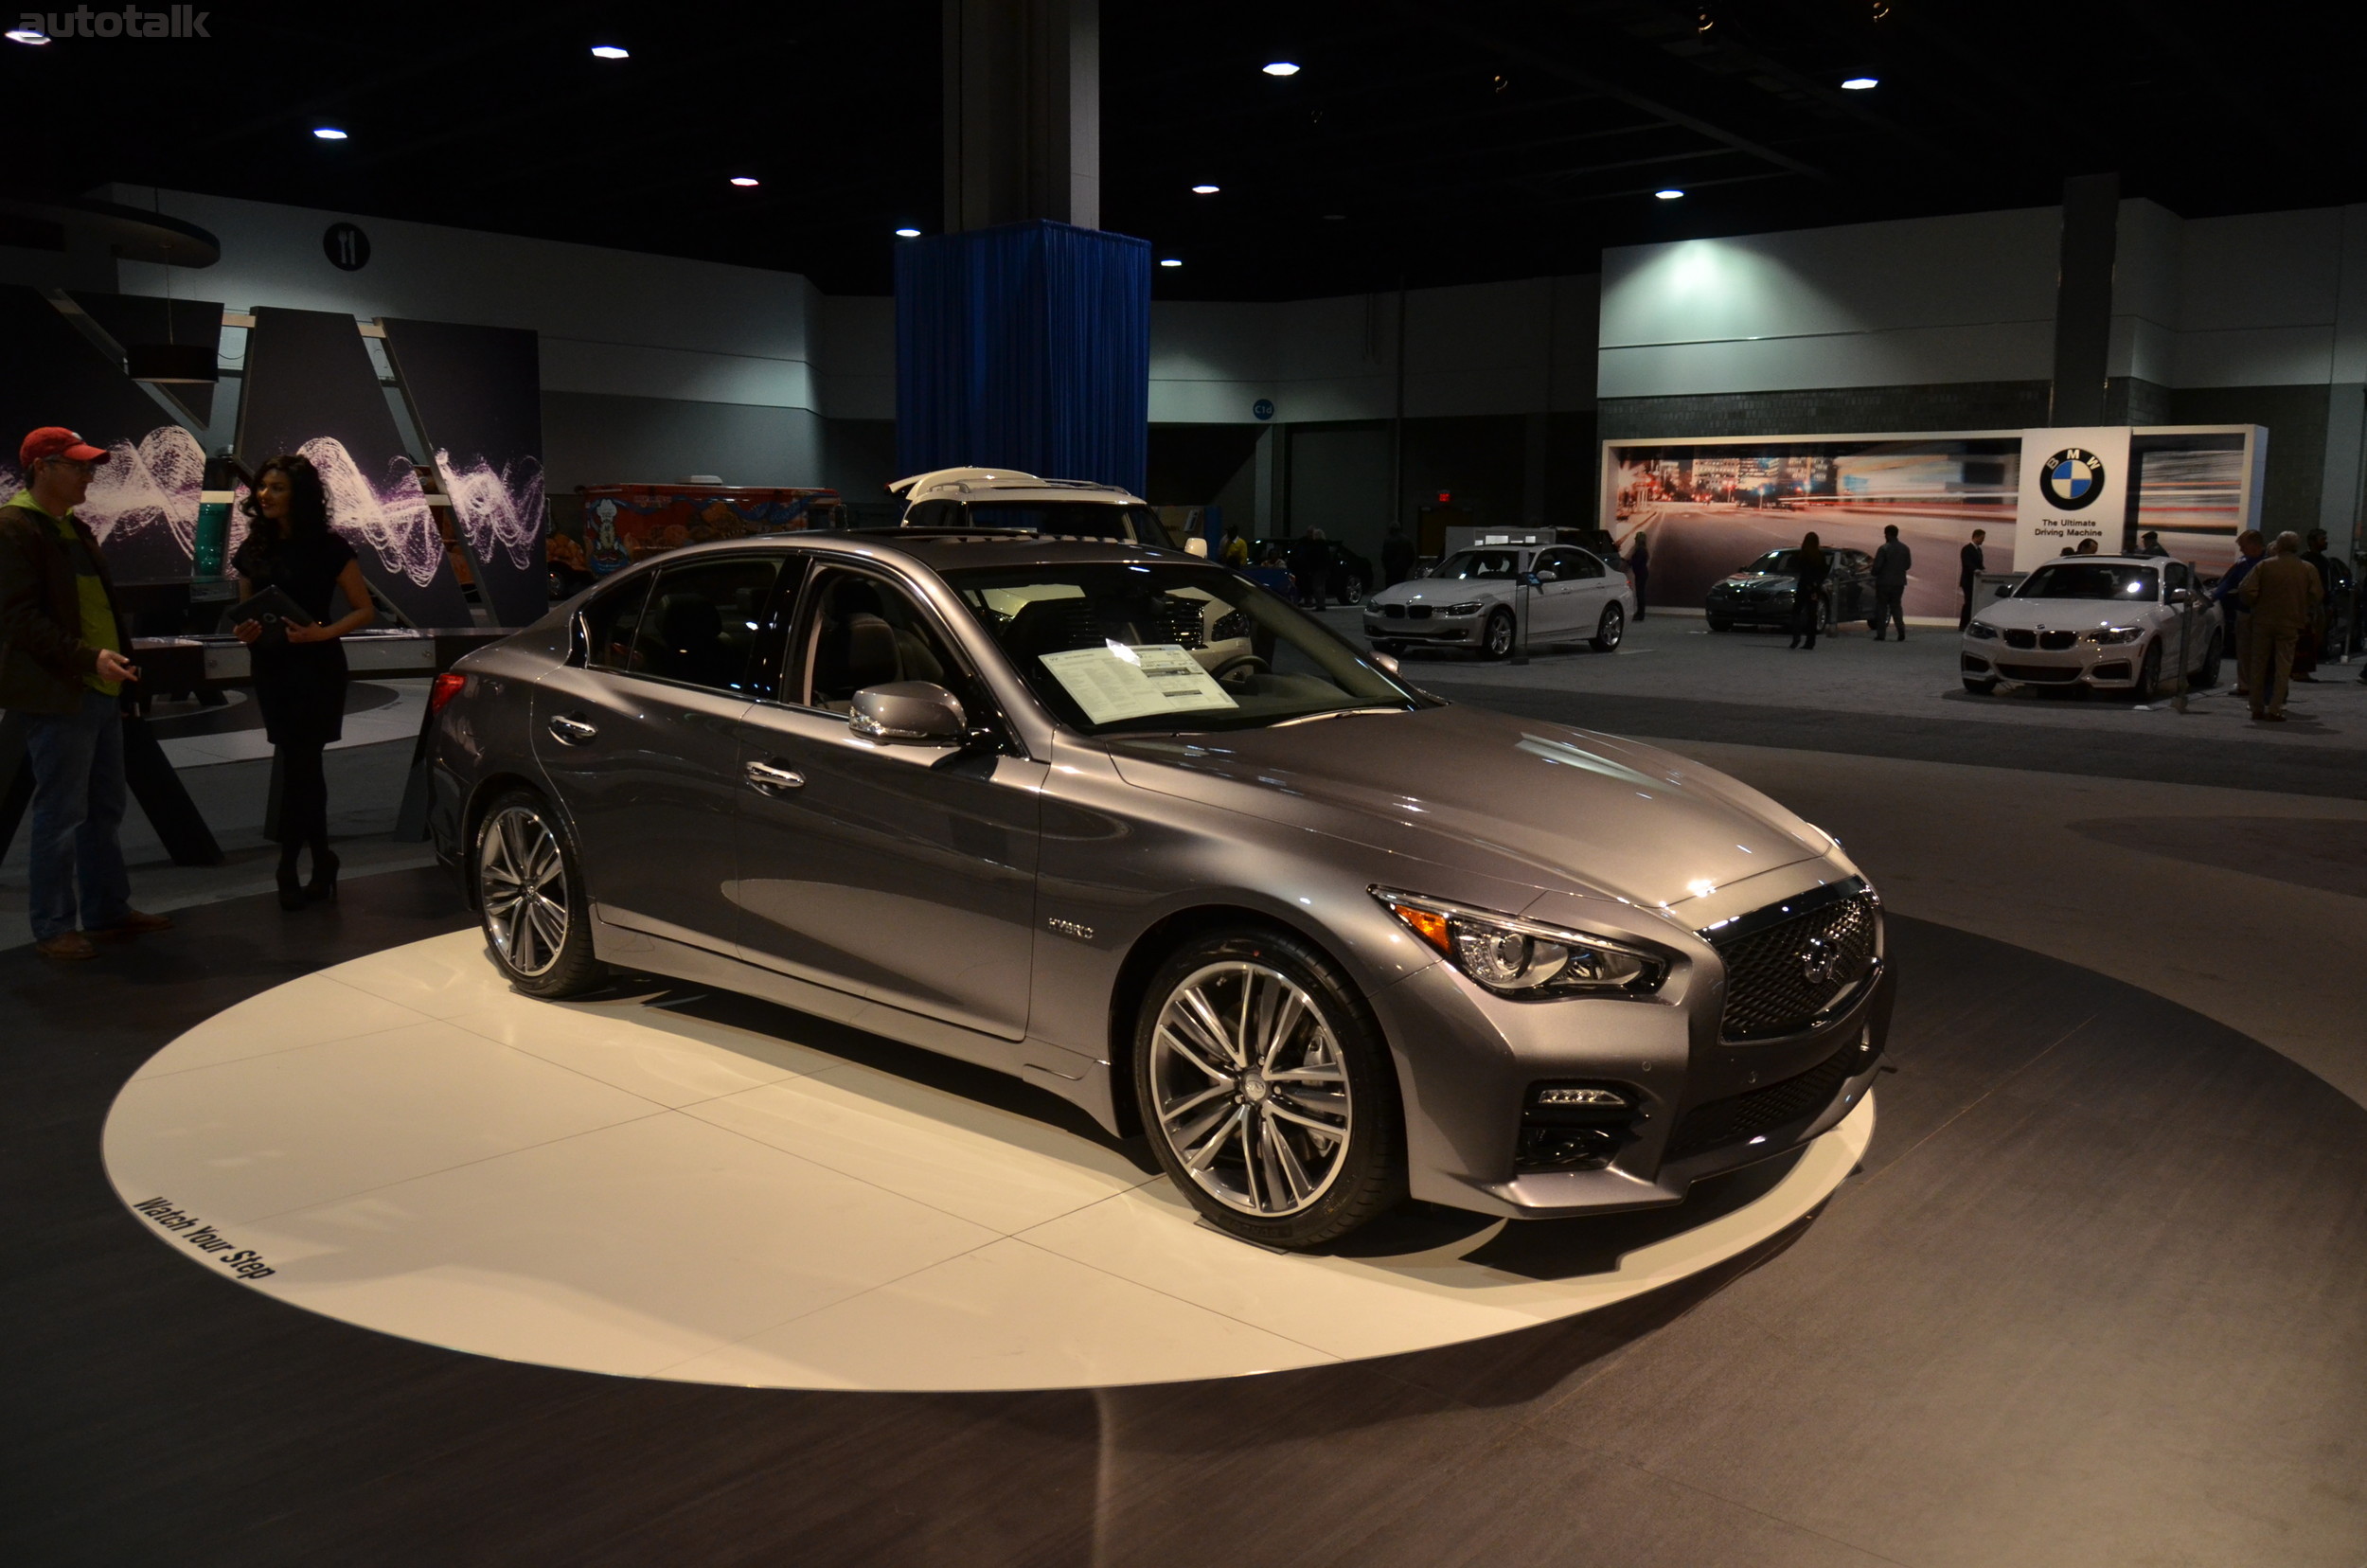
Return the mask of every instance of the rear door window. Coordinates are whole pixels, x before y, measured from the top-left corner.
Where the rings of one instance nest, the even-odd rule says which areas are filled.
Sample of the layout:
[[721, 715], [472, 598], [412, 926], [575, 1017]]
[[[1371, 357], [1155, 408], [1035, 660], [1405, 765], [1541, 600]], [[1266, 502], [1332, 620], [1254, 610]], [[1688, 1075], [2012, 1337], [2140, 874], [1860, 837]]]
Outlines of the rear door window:
[[749, 692], [783, 562], [779, 556], [714, 557], [668, 566], [660, 571], [635, 636], [636, 673], [716, 690]]

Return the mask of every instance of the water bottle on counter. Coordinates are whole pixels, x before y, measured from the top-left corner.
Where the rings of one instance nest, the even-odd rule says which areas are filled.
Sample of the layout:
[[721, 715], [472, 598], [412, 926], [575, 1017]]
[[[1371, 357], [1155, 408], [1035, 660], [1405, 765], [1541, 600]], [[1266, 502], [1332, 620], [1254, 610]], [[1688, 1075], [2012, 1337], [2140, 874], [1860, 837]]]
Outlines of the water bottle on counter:
[[231, 509], [239, 470], [231, 448], [226, 446], [205, 461], [193, 544], [195, 577], [220, 579], [224, 567]]

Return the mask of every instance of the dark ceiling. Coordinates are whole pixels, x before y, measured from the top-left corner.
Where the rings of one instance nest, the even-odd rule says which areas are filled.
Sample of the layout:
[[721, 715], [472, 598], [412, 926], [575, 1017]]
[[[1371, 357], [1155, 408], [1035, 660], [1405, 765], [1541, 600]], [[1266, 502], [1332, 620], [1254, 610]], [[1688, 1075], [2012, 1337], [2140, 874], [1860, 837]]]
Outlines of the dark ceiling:
[[[1165, 297], [1277, 298], [1594, 269], [1605, 245], [2055, 202], [2065, 175], [2118, 170], [2125, 188], [2189, 216], [2367, 200], [2354, 41], [2342, 8], [2153, 5], [2142, 0], [1758, 0], [1743, 5], [1668, 0], [1136, 0], [1103, 7], [1104, 223], [1185, 262], [1157, 278]], [[799, 271], [831, 293], [886, 293], [896, 226], [937, 227], [939, 196], [937, 0], [655, 6], [236, 5], [207, 7], [211, 40], [61, 40], [44, 48], [0, 44], [0, 90], [10, 103], [9, 181], [60, 195], [117, 180]], [[623, 63], [590, 57], [600, 41], [631, 48]], [[1287, 80], [1258, 71], [1277, 57], [1304, 67]], [[313, 139], [318, 123], [349, 131], [343, 144]], [[1880, 79], [1871, 92], [1839, 88], [1857, 74]]]

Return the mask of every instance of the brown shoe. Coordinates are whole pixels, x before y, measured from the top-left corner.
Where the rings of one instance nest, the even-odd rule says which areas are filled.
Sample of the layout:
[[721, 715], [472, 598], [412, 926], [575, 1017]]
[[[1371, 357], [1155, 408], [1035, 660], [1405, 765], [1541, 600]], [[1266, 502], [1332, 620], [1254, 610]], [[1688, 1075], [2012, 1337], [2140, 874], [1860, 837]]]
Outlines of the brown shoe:
[[2287, 716], [2282, 712], [2269, 712], [2254, 716], [2263, 722], [2287, 722]]
[[170, 916], [148, 913], [134, 909], [128, 911], [123, 918], [110, 925], [94, 931], [91, 935], [105, 937], [120, 937], [160, 932], [172, 929], [175, 923]]
[[35, 943], [36, 952], [44, 957], [64, 961], [87, 960], [96, 957], [98, 950], [85, 935], [78, 930]]

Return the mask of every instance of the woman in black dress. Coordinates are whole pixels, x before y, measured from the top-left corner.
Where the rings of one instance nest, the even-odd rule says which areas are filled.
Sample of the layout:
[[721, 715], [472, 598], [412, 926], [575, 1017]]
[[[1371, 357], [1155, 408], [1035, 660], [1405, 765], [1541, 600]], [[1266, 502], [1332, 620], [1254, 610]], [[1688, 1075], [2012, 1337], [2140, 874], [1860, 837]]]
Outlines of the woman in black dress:
[[[313, 623], [266, 628], [258, 621], [242, 622], [236, 634], [250, 648], [255, 692], [276, 754], [281, 783], [277, 882], [282, 909], [297, 909], [309, 901], [334, 901], [338, 861], [329, 845], [324, 748], [341, 736], [347, 666], [339, 638], [374, 621], [374, 608], [353, 551], [330, 527], [323, 481], [311, 460], [299, 455], [280, 455], [264, 462], [243, 505], [250, 529], [231, 562], [240, 579], [241, 599], [269, 585], [291, 597]], [[310, 845], [313, 872], [309, 884], [298, 882], [298, 851]], [[333, 596], [341, 590], [349, 613], [331, 620]]]
[[1807, 532], [1794, 556], [1793, 648], [1814, 649], [1823, 615], [1824, 588], [1829, 575], [1829, 561], [1815, 532]]

